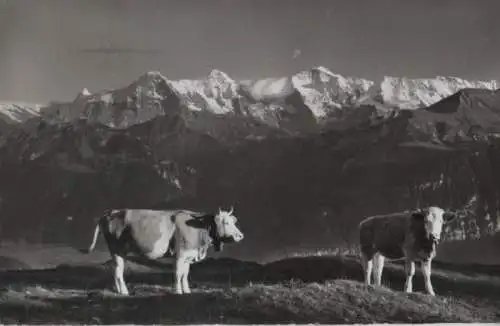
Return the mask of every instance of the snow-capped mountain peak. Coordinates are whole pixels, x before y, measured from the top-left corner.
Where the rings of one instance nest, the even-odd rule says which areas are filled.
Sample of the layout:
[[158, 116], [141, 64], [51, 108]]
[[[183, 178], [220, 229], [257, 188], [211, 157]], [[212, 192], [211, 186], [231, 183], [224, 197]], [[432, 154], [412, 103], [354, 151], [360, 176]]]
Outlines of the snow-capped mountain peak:
[[42, 105], [36, 104], [25, 103], [17, 102], [0, 102], [0, 118], [10, 123], [21, 123], [31, 118], [39, 116]]
[[216, 69], [212, 69], [209, 75], [208, 76], [208, 80], [214, 82], [221, 84], [231, 84], [235, 83], [235, 81], [222, 71]]
[[232, 104], [232, 99], [237, 97], [238, 84], [225, 73], [219, 70], [213, 69], [206, 78], [195, 80], [186, 79], [175, 81], [170, 81], [170, 84], [174, 91], [180, 95], [184, 104], [190, 109], [196, 111], [208, 111], [217, 114], [225, 114], [233, 111]]
[[332, 77], [338, 77], [341, 75], [333, 73], [332, 71], [323, 66], [316, 66], [311, 69], [311, 72], [314, 74], [318, 74], [328, 76], [331, 78]]
[[346, 77], [334, 73], [322, 66], [318, 66], [308, 71], [303, 71], [292, 77], [292, 82], [294, 86], [300, 93], [304, 99], [304, 101], [311, 109], [318, 120], [326, 117], [332, 109], [339, 108], [350, 105], [354, 103], [371, 88], [374, 82], [368, 79], [352, 77]]
[[236, 96], [238, 85], [235, 80], [230, 77], [225, 73], [219, 70], [213, 69], [210, 73], [207, 79], [207, 82], [210, 87], [218, 89], [221, 92], [228, 96]]
[[148, 71], [137, 78], [135, 82], [130, 85], [129, 84], [129, 88], [134, 88], [141, 87], [149, 89], [149, 88], [154, 87], [160, 83], [164, 83], [168, 81], [166, 77], [162, 75], [159, 71]]
[[413, 79], [405, 77], [398, 77], [386, 76], [378, 86], [378, 91], [380, 95], [381, 99], [384, 103], [404, 109], [413, 109], [428, 106], [440, 100], [457, 92], [462, 89], [471, 88], [477, 88], [494, 90], [498, 88], [498, 82], [494, 80], [488, 81], [466, 80], [458, 77], [448, 76], [438, 76], [434, 78], [419, 78]]
[[84, 88], [80, 93], [81, 96], [88, 96], [92, 95], [90, 91], [86, 88]]
[[75, 101], [81, 101], [81, 100], [92, 96], [92, 94], [87, 88], [83, 88], [77, 95], [75, 99]]

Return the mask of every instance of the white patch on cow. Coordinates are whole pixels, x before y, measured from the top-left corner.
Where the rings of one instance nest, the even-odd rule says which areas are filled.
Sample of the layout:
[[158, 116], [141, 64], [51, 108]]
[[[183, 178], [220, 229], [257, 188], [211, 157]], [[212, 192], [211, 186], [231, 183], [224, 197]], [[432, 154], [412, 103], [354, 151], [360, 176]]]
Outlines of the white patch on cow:
[[[155, 259], [159, 258], [166, 254], [172, 237], [175, 232], [168, 217], [164, 217], [156, 220], [157, 221], [153, 225], [143, 226], [143, 230], [146, 232], [150, 228], [154, 228], [157, 233], [159, 231], [156, 241], [152, 242], [148, 252], [146, 254], [148, 258]], [[153, 236], [151, 240], [155, 239]]]
[[204, 246], [197, 249], [193, 249], [184, 251], [182, 256], [184, 257], [185, 262], [189, 263], [193, 263], [198, 262], [202, 260], [206, 257], [208, 250], [208, 246]]
[[217, 228], [218, 235], [221, 237], [229, 237], [233, 238], [235, 242], [241, 241], [244, 237], [242, 233], [236, 225], [237, 219], [233, 214], [233, 208], [229, 211], [219, 210], [218, 214], [215, 217], [215, 221]]
[[153, 245], [151, 251], [147, 254], [148, 258], [154, 259], [158, 258], [162, 256], [167, 252], [171, 236], [170, 234], [162, 233], [162, 235]]

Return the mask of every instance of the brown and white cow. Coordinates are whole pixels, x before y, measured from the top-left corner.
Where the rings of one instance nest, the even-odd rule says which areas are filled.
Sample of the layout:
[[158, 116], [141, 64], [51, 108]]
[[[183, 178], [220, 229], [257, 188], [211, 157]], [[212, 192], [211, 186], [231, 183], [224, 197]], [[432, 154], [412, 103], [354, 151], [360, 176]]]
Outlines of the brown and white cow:
[[412, 212], [408, 211], [368, 217], [359, 224], [359, 236], [361, 255], [361, 261], [364, 272], [365, 284], [371, 284], [371, 275], [374, 268], [375, 284], [380, 286], [385, 257], [389, 260], [398, 260], [405, 259], [405, 266], [406, 280], [404, 288], [404, 292], [413, 292], [413, 277], [415, 273], [415, 262], [420, 261], [425, 283], [425, 287], [428, 294], [435, 295], [431, 282], [431, 263], [436, 254], [436, 248], [440, 240], [443, 225], [453, 219], [455, 215], [436, 206], [432, 206]]
[[103, 233], [109, 251], [112, 257], [114, 265], [114, 278], [116, 291], [121, 294], [128, 295], [128, 290], [124, 280], [124, 271], [126, 254], [131, 253], [154, 260], [170, 255], [174, 255], [175, 261], [176, 294], [190, 293], [188, 278], [191, 263], [198, 262], [204, 259], [210, 246], [214, 246], [215, 251], [221, 251], [224, 243], [239, 242], [245, 237], [236, 225], [237, 219], [233, 214], [233, 210], [227, 211], [220, 210], [215, 214], [207, 214], [194, 212], [186, 210], [156, 210], [134, 209], [115, 209], [105, 211], [104, 215], [100, 218], [95, 228], [92, 244], [86, 252], [90, 252], [94, 250], [99, 233]]

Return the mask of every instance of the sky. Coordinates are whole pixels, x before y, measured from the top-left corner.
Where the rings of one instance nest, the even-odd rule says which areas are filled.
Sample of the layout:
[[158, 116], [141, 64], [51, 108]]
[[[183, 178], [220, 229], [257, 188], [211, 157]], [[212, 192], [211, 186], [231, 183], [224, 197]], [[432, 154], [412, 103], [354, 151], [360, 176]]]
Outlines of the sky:
[[450, 75], [472, 79], [500, 79], [500, 0], [198, 0], [0, 0], [0, 101], [18, 101], [36, 103], [73, 100], [81, 89], [88, 88], [91, 92], [125, 86], [147, 71], [157, 70], [170, 79], [206, 77], [212, 69], [220, 69], [236, 80], [288, 76], [320, 64], [339, 74], [379, 80], [384, 76], [433, 77], [437, 75]]

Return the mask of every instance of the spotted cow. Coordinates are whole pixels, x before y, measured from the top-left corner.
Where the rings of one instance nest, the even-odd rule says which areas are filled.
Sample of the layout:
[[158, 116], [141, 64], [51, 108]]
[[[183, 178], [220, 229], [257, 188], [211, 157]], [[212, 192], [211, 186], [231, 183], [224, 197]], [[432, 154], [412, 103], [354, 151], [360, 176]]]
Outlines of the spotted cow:
[[214, 214], [199, 213], [186, 210], [158, 210], [136, 209], [112, 209], [105, 212], [96, 224], [92, 243], [86, 252], [94, 251], [99, 234], [103, 234], [114, 265], [114, 279], [116, 291], [127, 296], [129, 292], [124, 280], [125, 259], [128, 253], [137, 254], [150, 260], [154, 260], [171, 255], [175, 260], [175, 288], [177, 294], [190, 293], [188, 277], [191, 264], [202, 260], [206, 257], [209, 247], [213, 246], [216, 251], [221, 251], [224, 243], [238, 242], [242, 240], [244, 236], [237, 226], [237, 219], [233, 214], [233, 210], [227, 211], [220, 210]]

